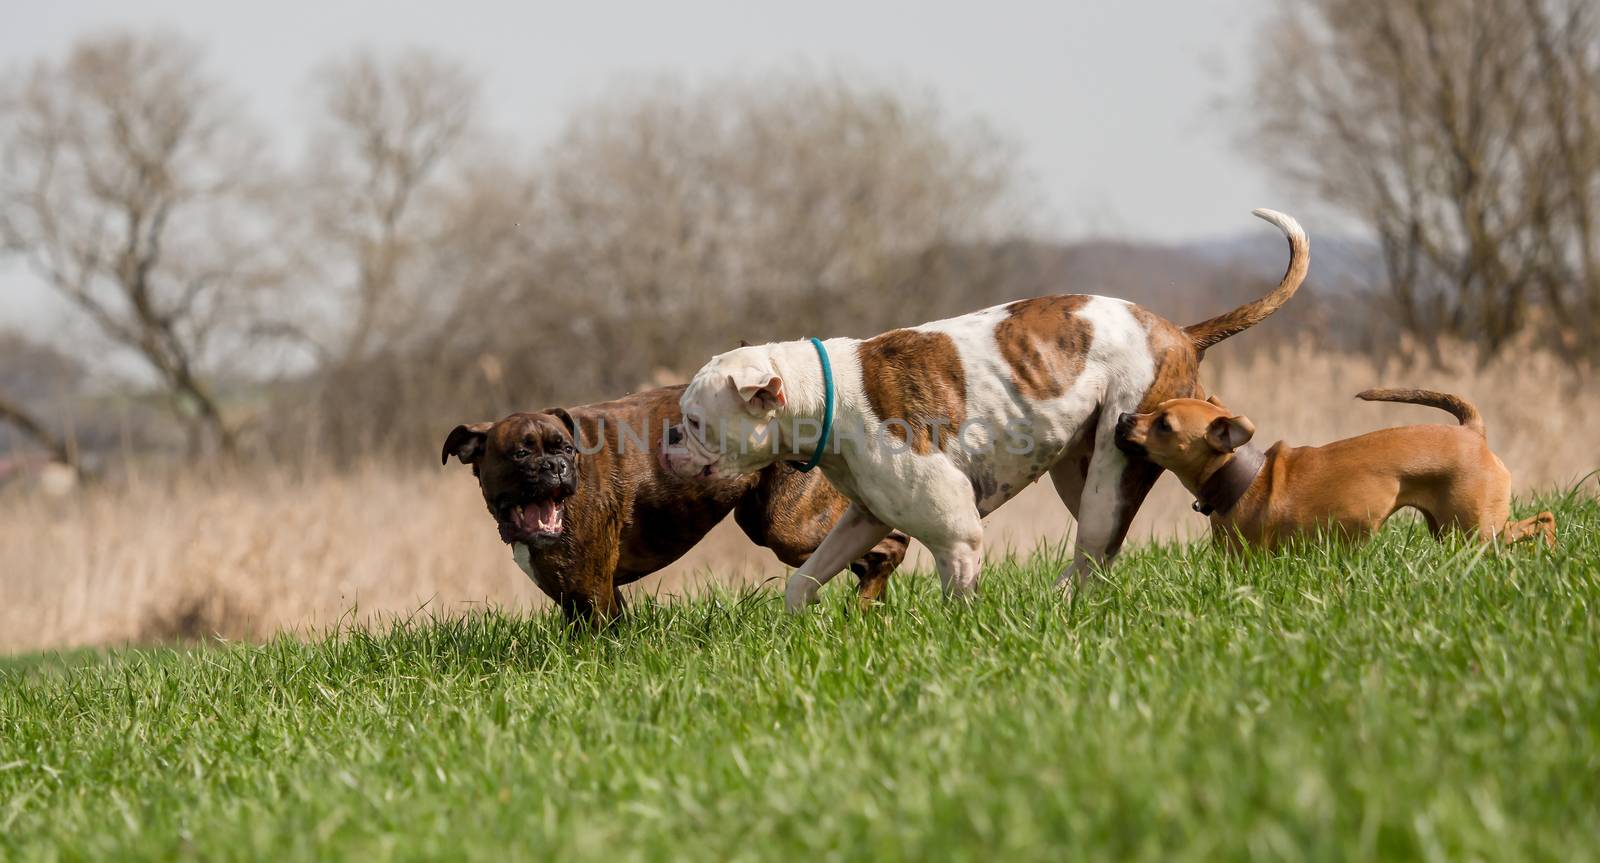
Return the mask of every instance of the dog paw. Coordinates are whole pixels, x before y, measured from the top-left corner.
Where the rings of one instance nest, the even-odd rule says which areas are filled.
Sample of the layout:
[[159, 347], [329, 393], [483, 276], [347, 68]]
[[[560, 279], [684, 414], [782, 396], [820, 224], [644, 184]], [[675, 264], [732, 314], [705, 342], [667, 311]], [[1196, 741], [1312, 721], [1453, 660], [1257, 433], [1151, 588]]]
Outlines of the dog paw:
[[808, 576], [794, 575], [787, 583], [785, 593], [786, 610], [792, 614], [802, 613], [810, 606], [821, 602], [817, 597], [819, 586], [816, 581]]
[[1080, 578], [1074, 570], [1070, 568], [1059, 576], [1054, 586], [1061, 598], [1069, 603], [1089, 592], [1090, 584], [1090, 579]]

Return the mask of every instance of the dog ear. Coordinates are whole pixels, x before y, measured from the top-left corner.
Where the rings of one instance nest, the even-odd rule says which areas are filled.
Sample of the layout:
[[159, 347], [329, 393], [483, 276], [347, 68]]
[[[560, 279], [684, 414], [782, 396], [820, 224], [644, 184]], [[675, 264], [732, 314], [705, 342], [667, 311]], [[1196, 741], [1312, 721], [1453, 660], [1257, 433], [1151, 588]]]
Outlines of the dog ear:
[[1213, 406], [1225, 411], [1229, 410], [1216, 395], [1210, 395], [1205, 398], [1205, 401]]
[[577, 431], [575, 422], [568, 411], [561, 407], [551, 407], [541, 412], [554, 416], [561, 421], [575, 442], [577, 438]]
[[736, 370], [729, 374], [729, 382], [749, 410], [753, 413], [758, 414], [784, 406], [787, 402], [782, 379], [770, 370], [764, 370], [751, 366], [747, 366]]
[[741, 348], [752, 347], [751, 343], [744, 339], [740, 339], [738, 345]]
[[1206, 438], [1209, 444], [1220, 453], [1232, 452], [1249, 441], [1253, 436], [1255, 430], [1253, 424], [1248, 418], [1241, 416], [1215, 418], [1207, 429]]
[[481, 423], [457, 425], [448, 435], [443, 445], [441, 456], [441, 464], [447, 464], [450, 457], [454, 454], [463, 464], [475, 464], [481, 457], [485, 447], [487, 432], [493, 427], [492, 423], [485, 422]]

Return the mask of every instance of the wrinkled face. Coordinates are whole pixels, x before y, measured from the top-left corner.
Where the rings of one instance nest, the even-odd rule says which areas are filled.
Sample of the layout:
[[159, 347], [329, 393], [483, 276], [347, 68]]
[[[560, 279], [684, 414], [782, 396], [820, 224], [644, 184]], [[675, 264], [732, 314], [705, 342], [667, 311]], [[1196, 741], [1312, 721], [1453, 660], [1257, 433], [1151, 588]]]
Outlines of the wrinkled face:
[[551, 412], [514, 414], [498, 422], [459, 426], [447, 437], [442, 455], [445, 462], [453, 455], [472, 467], [487, 506], [497, 523], [502, 541], [540, 546], [556, 542], [564, 533], [564, 502], [578, 490], [577, 458], [572, 421], [565, 411], [557, 410]]
[[660, 456], [663, 467], [679, 477], [719, 478], [756, 472], [778, 459], [778, 425], [775, 421], [778, 408], [786, 404], [782, 381], [774, 371], [764, 347], [746, 347], [717, 356], [698, 371], [679, 400], [684, 423], [667, 430]]
[[1151, 461], [1185, 479], [1197, 478], [1212, 461], [1249, 441], [1255, 429], [1247, 418], [1234, 415], [1214, 397], [1204, 401], [1196, 399], [1174, 399], [1163, 402], [1149, 413], [1139, 414], [1124, 413], [1119, 418], [1116, 429], [1116, 443], [1125, 453]]

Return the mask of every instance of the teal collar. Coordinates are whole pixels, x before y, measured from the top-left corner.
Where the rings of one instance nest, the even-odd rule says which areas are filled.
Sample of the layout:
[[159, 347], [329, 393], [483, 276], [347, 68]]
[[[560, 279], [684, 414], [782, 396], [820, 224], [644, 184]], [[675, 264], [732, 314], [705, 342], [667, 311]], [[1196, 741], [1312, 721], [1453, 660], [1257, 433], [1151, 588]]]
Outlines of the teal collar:
[[830, 438], [834, 415], [835, 389], [829, 356], [823, 344], [819, 339], [813, 337], [809, 339], [817, 352], [822, 370], [825, 392], [824, 418], [817, 447], [807, 463], [803, 466], [796, 468], [799, 472], [808, 472], [817, 466], [825, 451]]

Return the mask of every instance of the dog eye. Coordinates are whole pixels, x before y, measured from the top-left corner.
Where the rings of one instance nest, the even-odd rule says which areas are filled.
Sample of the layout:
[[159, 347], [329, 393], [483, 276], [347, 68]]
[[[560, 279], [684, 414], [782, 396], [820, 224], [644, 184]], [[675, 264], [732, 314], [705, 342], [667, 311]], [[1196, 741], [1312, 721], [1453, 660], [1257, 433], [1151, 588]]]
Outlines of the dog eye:
[[1156, 422], [1156, 427], [1159, 431], [1166, 432], [1171, 431], [1171, 426], [1166, 417], [1163, 414]]
[[525, 459], [531, 454], [529, 450], [522, 448], [518, 448], [511, 453], [511, 458], [518, 460]]

